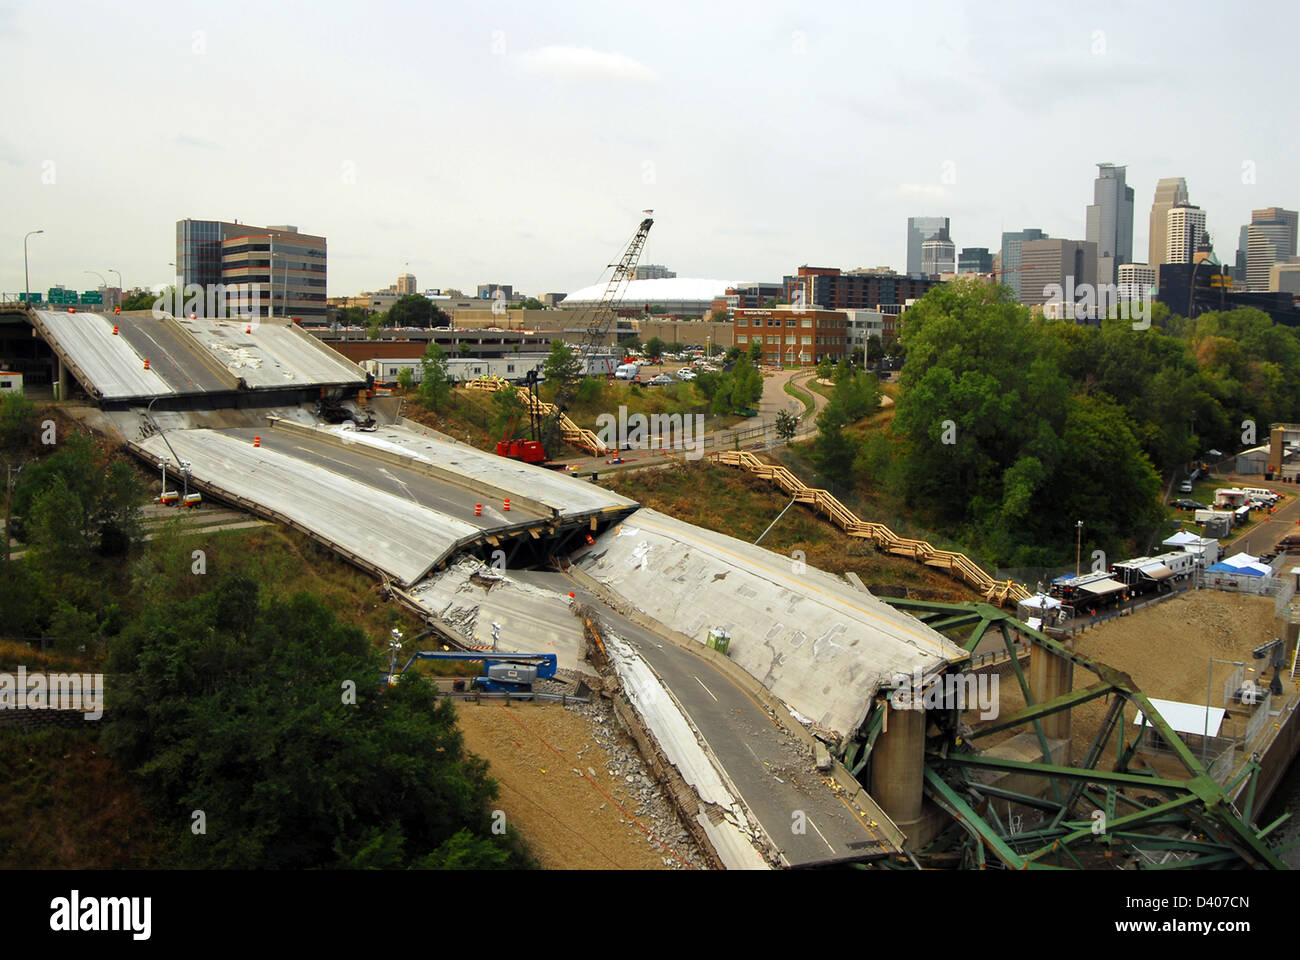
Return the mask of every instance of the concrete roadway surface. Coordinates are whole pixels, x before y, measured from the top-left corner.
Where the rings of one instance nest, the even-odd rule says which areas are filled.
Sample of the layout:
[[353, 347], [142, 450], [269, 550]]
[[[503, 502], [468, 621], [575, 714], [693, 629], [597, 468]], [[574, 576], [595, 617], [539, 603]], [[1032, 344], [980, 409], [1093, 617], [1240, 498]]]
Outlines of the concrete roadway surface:
[[[831, 789], [824, 777], [816, 771], [806, 747], [780, 725], [757, 702], [711, 663], [627, 620], [583, 588], [569, 575], [556, 572], [532, 571], [511, 576], [572, 593], [599, 611], [602, 619], [642, 657], [679, 702], [746, 805], [790, 867], [859, 859], [886, 849], [872, 833], [869, 823]], [[795, 833], [796, 811], [804, 812], [804, 833]]]
[[213, 357], [205, 356], [177, 337], [164, 323], [149, 316], [141, 316], [128, 313], [112, 318], [111, 322], [119, 326], [119, 333], [140, 356], [149, 358], [151, 367], [179, 393], [225, 392], [231, 389], [228, 376]]
[[[551, 518], [513, 503], [510, 512], [504, 512], [502, 502], [412, 470], [385, 463], [367, 455], [365, 446], [358, 444], [353, 447], [343, 448], [284, 431], [277, 431], [268, 426], [264, 429], [244, 428], [225, 429], [218, 432], [246, 441], [251, 446], [254, 436], [261, 436], [261, 447], [296, 459], [410, 501], [485, 530]], [[475, 503], [482, 503], [482, 516], [474, 517]]]

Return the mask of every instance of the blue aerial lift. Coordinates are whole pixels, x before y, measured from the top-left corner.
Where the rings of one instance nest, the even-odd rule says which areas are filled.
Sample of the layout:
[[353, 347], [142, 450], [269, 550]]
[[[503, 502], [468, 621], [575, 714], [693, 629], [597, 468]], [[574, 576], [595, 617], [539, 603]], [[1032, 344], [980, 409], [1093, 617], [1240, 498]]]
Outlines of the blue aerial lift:
[[559, 660], [554, 653], [536, 654], [501, 652], [419, 651], [412, 655], [399, 672], [385, 676], [385, 682], [393, 683], [412, 666], [417, 659], [483, 663], [483, 672], [471, 679], [470, 689], [490, 693], [506, 693], [523, 696], [531, 694], [535, 680], [555, 678]]

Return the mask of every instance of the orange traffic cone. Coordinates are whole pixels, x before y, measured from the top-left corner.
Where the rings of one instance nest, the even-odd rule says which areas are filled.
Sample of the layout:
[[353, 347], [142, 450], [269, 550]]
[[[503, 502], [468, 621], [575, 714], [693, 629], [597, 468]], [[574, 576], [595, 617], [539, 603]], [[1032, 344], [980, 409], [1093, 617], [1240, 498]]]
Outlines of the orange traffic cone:
[[112, 335], [116, 336], [119, 335], [119, 326], [115, 325], [112, 330]]
[[504, 498], [504, 509], [505, 513], [510, 511], [510, 498]]
[[260, 436], [255, 436], [253, 442], [253, 446], [256, 448], [260, 448]]
[[474, 517], [480, 517], [482, 514], [482, 503], [475, 503]]
[[150, 369], [150, 362], [149, 358], [145, 358], [144, 361], [143, 369], [148, 370]]

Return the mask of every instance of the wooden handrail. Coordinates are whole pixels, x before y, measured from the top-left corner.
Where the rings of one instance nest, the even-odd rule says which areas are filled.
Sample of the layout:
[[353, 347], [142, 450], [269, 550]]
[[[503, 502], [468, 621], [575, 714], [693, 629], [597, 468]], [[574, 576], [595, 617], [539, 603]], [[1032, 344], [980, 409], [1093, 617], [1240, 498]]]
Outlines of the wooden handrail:
[[748, 451], [724, 451], [711, 455], [720, 464], [742, 467], [751, 473], [776, 485], [799, 502], [811, 505], [851, 536], [873, 540], [879, 548], [887, 552], [916, 559], [928, 566], [941, 568], [979, 591], [987, 601], [1001, 605], [1018, 602], [1031, 596], [1027, 588], [1010, 580], [996, 580], [963, 553], [938, 549], [926, 541], [900, 537], [883, 524], [861, 520], [828, 491], [807, 486], [786, 467], [765, 463]]

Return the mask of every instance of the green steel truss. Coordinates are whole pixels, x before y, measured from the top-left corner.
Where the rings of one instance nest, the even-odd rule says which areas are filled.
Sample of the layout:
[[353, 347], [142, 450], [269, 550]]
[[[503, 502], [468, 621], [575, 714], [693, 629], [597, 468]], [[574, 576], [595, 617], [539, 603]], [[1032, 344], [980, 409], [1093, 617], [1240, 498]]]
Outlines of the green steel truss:
[[[1218, 784], [1125, 673], [1077, 653], [991, 604], [881, 598], [949, 636], [971, 654], [991, 630], [1002, 637], [1011, 669], [1028, 706], [1014, 713], [968, 728], [954, 709], [931, 714], [924, 775], [926, 797], [952, 817], [954, 822], [916, 856], [922, 866], [1002, 867], [1015, 870], [1073, 868], [1192, 869], [1286, 869], [1277, 849], [1264, 839], [1278, 824], [1259, 828], [1251, 820], [1257, 765], [1251, 763], [1227, 789]], [[1103, 697], [1109, 706], [1080, 766], [1054, 763], [1041, 721], [1054, 714]], [[1065, 659], [1095, 676], [1096, 682], [1040, 703], [1033, 700], [1015, 641]], [[1181, 766], [1180, 777], [1160, 777], [1134, 763], [1140, 732], [1126, 745], [1125, 715], [1128, 707], [1141, 710]], [[1019, 728], [1034, 733], [1042, 760], [1027, 762], [990, 757], [978, 751], [982, 738]], [[845, 755], [846, 765], [867, 784], [870, 754], [881, 727], [883, 701], [878, 703]], [[1021, 774], [1048, 786], [1040, 796], [980, 782], [989, 772]], [[1228, 792], [1247, 776], [1252, 778], [1243, 815], [1230, 802]], [[1118, 730], [1117, 748], [1112, 755], [1104, 749]], [[1026, 813], [1042, 819], [1025, 828]], [[1023, 812], [1013, 816], [1011, 804]]]

